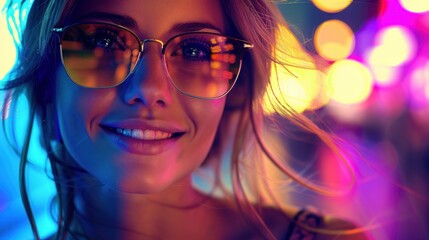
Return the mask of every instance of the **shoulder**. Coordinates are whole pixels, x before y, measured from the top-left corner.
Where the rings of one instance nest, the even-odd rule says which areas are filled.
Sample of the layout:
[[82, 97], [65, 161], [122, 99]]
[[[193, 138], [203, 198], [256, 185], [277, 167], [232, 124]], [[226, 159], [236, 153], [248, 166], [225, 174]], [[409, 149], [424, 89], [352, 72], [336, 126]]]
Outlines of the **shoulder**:
[[360, 240], [369, 239], [365, 232], [365, 229], [350, 221], [342, 219], [334, 218], [326, 215], [323, 219], [323, 223], [320, 228], [326, 230], [319, 234], [319, 239], [323, 240], [326, 239], [349, 240]]
[[[291, 216], [284, 211], [274, 207], [266, 206], [253, 206], [253, 210], [248, 209], [246, 210], [237, 206], [237, 203], [232, 202], [221, 199], [215, 199], [210, 202], [210, 208], [214, 213], [218, 228], [222, 233], [224, 237], [220, 239], [260, 239], [265, 237], [261, 235], [265, 228], [274, 235], [276, 239], [283, 239], [285, 228], [291, 223]], [[263, 221], [264, 226], [258, 223], [258, 219]]]
[[[330, 240], [334, 239], [339, 240], [359, 240], [368, 239], [362, 229], [352, 222], [319, 214], [316, 210], [299, 209], [291, 206], [279, 208], [266, 206], [260, 207], [255, 206], [266, 226], [276, 239], [290, 239], [297, 240], [301, 239], [312, 240], [310, 239]], [[220, 222], [227, 223], [223, 229], [230, 233], [228, 235], [234, 237], [224, 239], [259, 239], [261, 236], [255, 228], [251, 227], [240, 220], [243, 216], [234, 204], [230, 205], [218, 200], [217, 204], [218, 208], [214, 208], [221, 212]]]
[[269, 228], [278, 239], [292, 239], [296, 240], [301, 239], [330, 240], [334, 239], [339, 240], [360, 240], [369, 239], [365, 232], [365, 229], [350, 221], [320, 214], [315, 210], [300, 209], [292, 207], [288, 207], [280, 209], [272, 208], [264, 208], [262, 212], [264, 220]]
[[288, 232], [285, 239], [308, 239], [329, 240], [333, 239], [340, 240], [361, 240], [368, 239], [364, 229], [347, 220], [331, 217], [333, 216], [324, 216], [313, 210], [302, 209], [296, 213], [292, 220], [291, 224], [288, 228]]

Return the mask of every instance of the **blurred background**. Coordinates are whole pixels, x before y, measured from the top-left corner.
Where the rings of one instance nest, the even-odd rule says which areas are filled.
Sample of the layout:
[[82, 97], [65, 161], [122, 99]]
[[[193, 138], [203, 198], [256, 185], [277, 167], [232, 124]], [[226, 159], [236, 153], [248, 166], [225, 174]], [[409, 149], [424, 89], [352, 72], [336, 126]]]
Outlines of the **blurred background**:
[[[287, 94], [286, 100], [291, 107], [304, 114], [317, 113], [337, 135], [353, 146], [357, 154], [352, 157], [358, 174], [358, 184], [348, 194], [334, 199], [318, 198], [305, 191], [295, 195], [291, 201], [301, 205], [311, 205], [344, 218], [354, 221], [369, 229], [372, 239], [429, 239], [429, 54], [429, 0], [289, 0], [279, 1], [278, 5], [291, 28], [309, 51], [317, 55], [328, 63], [323, 74], [323, 81], [318, 83], [305, 81], [299, 78], [288, 78], [277, 88]], [[27, 239], [32, 237], [19, 196], [18, 179], [18, 160], [11, 149], [6, 147], [4, 136], [0, 134], [0, 239]], [[46, 173], [45, 156], [38, 145], [33, 144], [30, 159], [34, 156], [35, 164], [30, 167], [29, 182], [30, 195], [42, 236], [47, 236], [56, 229], [47, 209], [55, 190]], [[14, 64], [16, 54], [12, 38], [6, 27], [6, 19], [3, 13], [0, 17], [0, 80]], [[332, 155], [318, 148], [320, 158], [315, 165], [320, 172], [319, 178], [328, 182], [342, 182], [344, 177], [332, 174], [338, 166], [329, 164]], [[23, 117], [18, 120], [18, 128], [25, 122], [26, 103], [19, 104]], [[305, 157], [306, 150], [298, 149], [291, 152], [296, 158]], [[294, 145], [293, 141], [285, 140], [285, 144]], [[0, 6], [4, 5], [5, 0], [0, 0]], [[0, 97], [0, 104], [6, 104]]]

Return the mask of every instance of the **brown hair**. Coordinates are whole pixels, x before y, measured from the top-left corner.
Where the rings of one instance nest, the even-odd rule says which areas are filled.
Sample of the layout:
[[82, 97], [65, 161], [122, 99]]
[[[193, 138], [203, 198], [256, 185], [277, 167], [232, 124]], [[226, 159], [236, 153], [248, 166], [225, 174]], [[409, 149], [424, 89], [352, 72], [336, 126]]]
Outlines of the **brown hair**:
[[[230, 24], [228, 34], [244, 39], [255, 45], [249, 56], [245, 58], [241, 75], [236, 87], [227, 97], [227, 106], [219, 128], [217, 137], [210, 156], [222, 156], [230, 161], [232, 191], [224, 190], [224, 197], [230, 196], [237, 203], [243, 214], [247, 216], [267, 239], [275, 239], [263, 220], [256, 206], [271, 202], [281, 207], [275, 195], [270, 190], [261, 189], [269, 186], [264, 179], [255, 181], [250, 179], [245, 165], [264, 166], [265, 162], [271, 162], [282, 174], [315, 191], [329, 195], [338, 194], [331, 189], [322, 187], [310, 181], [291, 169], [282, 152], [276, 153], [268, 144], [274, 138], [264, 132], [265, 120], [270, 117], [265, 114], [264, 107], [269, 104], [276, 112], [275, 116], [285, 117], [300, 128], [315, 135], [339, 156], [343, 156], [335, 138], [321, 129], [305, 116], [296, 113], [280, 99], [284, 97], [273, 89], [273, 81], [282, 81], [271, 76], [273, 66], [286, 69], [293, 76], [292, 68], [316, 68], [315, 60], [303, 50], [287, 25], [274, 3], [268, 0], [222, 0], [222, 5]], [[23, 93], [28, 97], [30, 104], [30, 118], [25, 142], [21, 154], [20, 187], [25, 208], [36, 238], [38, 238], [37, 228], [33, 218], [24, 182], [26, 159], [33, 121], [35, 117], [41, 125], [43, 136], [43, 144], [48, 154], [58, 194], [58, 224], [57, 239], [64, 239], [69, 232], [75, 210], [73, 199], [73, 172], [82, 170], [69, 164], [65, 148], [56, 148], [51, 144], [55, 137], [55, 119], [48, 119], [54, 82], [52, 67], [59, 63], [58, 51], [54, 49], [55, 44], [51, 29], [65, 20], [72, 9], [75, 1], [35, 0], [29, 13], [27, 23], [19, 50], [19, 63], [2, 89], [13, 90], [12, 97], [16, 98]], [[222, 189], [229, 188], [222, 186], [220, 161], [205, 163], [214, 167], [218, 177], [217, 181]], [[221, 142], [227, 139], [233, 139], [232, 153], [226, 156]], [[264, 96], [271, 91], [269, 102], [264, 100]], [[8, 9], [13, 12], [14, 7], [11, 2]], [[353, 172], [350, 166], [346, 164], [349, 170]], [[279, 58], [279, 53], [286, 57]]]

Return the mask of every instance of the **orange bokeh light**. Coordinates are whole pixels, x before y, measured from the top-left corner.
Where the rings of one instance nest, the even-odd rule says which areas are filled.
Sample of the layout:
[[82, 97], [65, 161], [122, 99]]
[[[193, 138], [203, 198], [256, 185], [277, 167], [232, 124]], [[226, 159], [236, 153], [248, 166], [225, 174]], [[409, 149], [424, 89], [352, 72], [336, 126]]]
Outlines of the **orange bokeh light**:
[[321, 24], [316, 30], [314, 36], [314, 43], [316, 50], [320, 56], [328, 60], [335, 61], [347, 58], [351, 54], [354, 49], [355, 45], [355, 37], [353, 32], [351, 28], [345, 23], [339, 20], [328, 20]]

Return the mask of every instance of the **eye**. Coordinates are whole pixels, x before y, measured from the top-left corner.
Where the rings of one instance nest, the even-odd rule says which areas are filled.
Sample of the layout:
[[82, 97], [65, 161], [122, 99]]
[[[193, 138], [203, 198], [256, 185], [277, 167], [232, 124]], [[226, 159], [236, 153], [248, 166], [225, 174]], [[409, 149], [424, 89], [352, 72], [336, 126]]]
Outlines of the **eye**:
[[118, 50], [125, 50], [126, 46], [124, 42], [121, 38], [118, 33], [112, 30], [104, 29], [100, 29], [102, 30], [96, 30], [93, 34], [89, 35], [88, 34], [84, 40], [84, 45], [85, 47], [90, 49], [101, 48], [105, 50], [111, 51]]
[[211, 52], [210, 47], [211, 49], [210, 44], [206, 39], [202, 38], [192, 38], [192, 37], [183, 40], [179, 42], [178, 46], [176, 46], [174, 51], [172, 52], [171, 56], [180, 57], [181, 57], [185, 60], [190, 61], [210, 61]]

